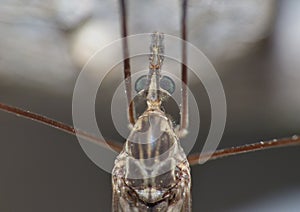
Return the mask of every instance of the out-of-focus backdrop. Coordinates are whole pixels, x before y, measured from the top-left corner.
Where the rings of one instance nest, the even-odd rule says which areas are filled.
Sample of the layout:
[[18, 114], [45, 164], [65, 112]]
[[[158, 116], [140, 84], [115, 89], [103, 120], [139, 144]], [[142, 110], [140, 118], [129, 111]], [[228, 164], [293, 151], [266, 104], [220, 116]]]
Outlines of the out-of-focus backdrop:
[[[224, 87], [227, 100], [228, 114], [226, 128], [219, 148], [300, 134], [300, 21], [300, 1], [296, 0], [245, 0], [241, 1], [237, 0], [190, 0], [188, 6], [188, 40], [204, 52], [216, 68]], [[0, 102], [16, 106], [72, 124], [72, 94], [76, 79], [81, 69], [90, 56], [98, 49], [120, 37], [120, 25], [118, 1], [75, 0], [35, 1], [2, 0], [0, 4]], [[111, 207], [111, 176], [94, 165], [83, 152], [75, 137], [51, 128], [0, 111], [0, 211], [6, 212], [27, 211], [109, 211]], [[210, 162], [192, 168], [192, 194], [194, 211], [300, 211], [300, 205], [300, 147], [289, 147], [242, 155]], [[179, 36], [180, 1], [152, 1], [128, 0], [129, 34], [158, 31], [173, 35]], [[104, 94], [97, 98], [97, 105], [101, 105], [97, 111], [98, 123], [107, 138], [123, 142], [124, 138], [117, 134], [111, 121], [110, 112], [110, 96], [114, 91], [111, 85], [123, 78], [119, 71], [111, 74], [102, 90]], [[191, 79], [190, 86], [199, 104], [201, 120], [201, 127], [198, 140], [199, 146], [205, 139], [209, 125], [210, 111], [205, 91], [199, 81]], [[102, 71], [100, 67], [96, 67], [94, 71]]]

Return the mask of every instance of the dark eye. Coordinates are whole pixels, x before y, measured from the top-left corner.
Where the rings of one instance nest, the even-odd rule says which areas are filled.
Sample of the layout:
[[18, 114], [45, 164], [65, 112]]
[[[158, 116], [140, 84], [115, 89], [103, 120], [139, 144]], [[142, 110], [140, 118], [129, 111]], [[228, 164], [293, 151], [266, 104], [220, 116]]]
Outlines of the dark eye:
[[142, 75], [144, 76], [139, 77], [136, 82], [135, 85], [135, 89], [137, 93], [146, 88], [147, 84], [147, 75]]
[[167, 76], [163, 76], [161, 80], [160, 81], [160, 87], [165, 90], [169, 92], [170, 94], [174, 93], [175, 89], [175, 84], [173, 80], [169, 77]]

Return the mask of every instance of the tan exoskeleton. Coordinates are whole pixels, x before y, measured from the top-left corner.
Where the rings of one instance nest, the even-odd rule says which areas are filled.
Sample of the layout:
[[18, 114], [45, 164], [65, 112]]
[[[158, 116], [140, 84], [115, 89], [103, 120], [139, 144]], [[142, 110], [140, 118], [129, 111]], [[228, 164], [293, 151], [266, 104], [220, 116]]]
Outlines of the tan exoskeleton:
[[[81, 137], [88, 141], [98, 144], [107, 150], [107, 144], [120, 154], [116, 160], [112, 178], [113, 184], [113, 201], [112, 210], [115, 212], [121, 211], [125, 212], [132, 211], [179, 211], [186, 212], [191, 211], [191, 178], [189, 165], [197, 165], [201, 159], [206, 157], [206, 153], [201, 154], [197, 153], [186, 157], [180, 145], [179, 138], [186, 134], [188, 125], [187, 94], [186, 90], [187, 76], [186, 58], [187, 58], [185, 45], [182, 46], [182, 61], [183, 61], [181, 73], [182, 83], [182, 101], [180, 122], [180, 126], [175, 132], [172, 124], [164, 112], [160, 108], [162, 101], [162, 95], [169, 94], [167, 90], [160, 87], [159, 81], [162, 80], [160, 73], [163, 61], [163, 35], [155, 32], [151, 45], [151, 51], [149, 72], [146, 86], [143, 91], [147, 100], [148, 107], [144, 113], [135, 121], [134, 103], [131, 100], [131, 76], [127, 41], [124, 39], [123, 47], [124, 59], [124, 70], [125, 86], [129, 107], [129, 121], [133, 127], [130, 135], [123, 148], [120, 143], [105, 141], [89, 133], [60, 122], [35, 113], [14, 107], [0, 102], [0, 110], [35, 121], [45, 124], [65, 132]], [[273, 140], [223, 149], [215, 151], [211, 156], [209, 160], [245, 153], [277, 147], [283, 147], [293, 145], [300, 145], [300, 136], [292, 136], [294, 137]], [[182, 0], [181, 38], [186, 41], [186, 10], [187, 0]], [[127, 36], [125, 5], [125, 0], [120, 0], [121, 10], [122, 32], [122, 38]]]
[[147, 87], [141, 92], [145, 92], [148, 107], [144, 113], [137, 119], [120, 155], [116, 159], [115, 166], [112, 173], [113, 193], [113, 211], [170, 211], [174, 212], [187, 211], [191, 211], [190, 189], [191, 183], [189, 163], [183, 150], [180, 145], [179, 139], [173, 128], [173, 124], [161, 109], [161, 94], [168, 92], [160, 88], [161, 70], [163, 59], [163, 34], [157, 33], [153, 33], [152, 42], [150, 48], [151, 52], [149, 70], [147, 82]]

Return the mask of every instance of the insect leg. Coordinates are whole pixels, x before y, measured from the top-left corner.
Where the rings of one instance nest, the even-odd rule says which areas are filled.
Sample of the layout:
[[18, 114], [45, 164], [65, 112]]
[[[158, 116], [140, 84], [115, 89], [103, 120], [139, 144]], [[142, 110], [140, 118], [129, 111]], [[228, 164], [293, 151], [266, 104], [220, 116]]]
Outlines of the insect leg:
[[9, 113], [37, 122], [44, 124], [57, 129], [64, 132], [74, 135], [76, 135], [84, 139], [93, 143], [95, 143], [107, 149], [107, 145], [108, 145], [113, 149], [119, 153], [122, 149], [122, 145], [111, 141], [105, 141], [87, 132], [77, 129], [72, 126], [66, 124], [35, 113], [18, 108], [11, 106], [5, 104], [0, 102], [0, 110]]
[[181, 69], [182, 89], [182, 100], [181, 111], [180, 124], [180, 128], [178, 134], [179, 137], [183, 137], [186, 135], [188, 126], [188, 106], [187, 87], [188, 79], [187, 68], [186, 63], [187, 65], [187, 54], [186, 43], [183, 41], [186, 41], [187, 37], [187, 25], [186, 21], [187, 13], [187, 0], [182, 0], [181, 21], [181, 39], [183, 40], [182, 45], [182, 62]]
[[127, 35], [127, 18], [125, 0], [120, 0], [119, 2], [120, 6], [120, 10], [121, 28], [121, 35], [124, 39], [123, 40], [123, 55], [124, 59], [123, 66], [125, 85], [125, 91], [127, 96], [127, 100], [129, 105], [128, 112], [128, 116], [130, 124], [134, 125], [135, 121], [134, 101], [131, 101], [132, 95], [132, 88], [131, 75], [130, 62], [128, 44]]
[[[239, 146], [224, 149], [218, 150], [213, 153], [209, 159], [210, 160], [212, 160], [230, 156], [246, 153], [274, 148], [285, 147], [295, 145], [300, 145], [300, 137], [295, 135], [295, 136], [288, 138], [276, 139], [268, 141], [263, 141], [256, 143]], [[189, 156], [188, 158], [190, 165], [196, 165], [201, 163], [202, 159], [207, 157], [208, 153], [207, 153], [200, 154], [194, 154]]]

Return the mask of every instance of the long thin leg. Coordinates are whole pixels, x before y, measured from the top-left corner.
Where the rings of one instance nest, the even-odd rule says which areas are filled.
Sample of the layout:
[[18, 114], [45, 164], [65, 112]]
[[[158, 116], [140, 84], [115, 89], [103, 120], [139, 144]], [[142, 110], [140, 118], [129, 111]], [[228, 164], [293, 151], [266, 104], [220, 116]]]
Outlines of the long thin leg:
[[[0, 110], [37, 122], [41, 123], [59, 130], [73, 135], [77, 134], [88, 141], [98, 144], [106, 148], [104, 141], [90, 134], [79, 129], [76, 129], [72, 126], [66, 124], [46, 117], [41, 115], [11, 106], [1, 103], [0, 104]], [[212, 160], [235, 155], [274, 148], [278, 147], [285, 147], [295, 145], [300, 145], [300, 137], [295, 135], [295, 136], [288, 138], [279, 139], [275, 139], [270, 141], [262, 142], [234, 147], [218, 150], [214, 152], [209, 160]], [[196, 165], [201, 162], [202, 158], [206, 158], [207, 153], [201, 154], [203, 155], [198, 154], [194, 154], [189, 156], [188, 158], [190, 165]], [[107, 144], [116, 151], [119, 152], [122, 150], [122, 145], [108, 140]]]
[[[225, 157], [241, 154], [246, 153], [263, 150], [279, 147], [285, 147], [293, 145], [300, 145], [300, 137], [295, 135], [295, 136], [288, 138], [270, 140], [270, 141], [261, 142], [245, 145], [234, 147], [218, 150], [214, 152], [211, 156], [209, 160], [213, 160]], [[207, 157], [205, 153], [201, 155], [199, 154], [194, 154], [189, 156], [188, 158], [190, 165], [195, 165], [200, 164], [202, 159]]]
[[[183, 136], [187, 133], [188, 123], [188, 107], [187, 88], [188, 78], [186, 62], [187, 64], [187, 53], [186, 44], [184, 41], [182, 44], [182, 64], [181, 68], [182, 88], [182, 103], [181, 110], [180, 131], [180, 135]], [[186, 41], [187, 37], [187, 26], [186, 22], [187, 10], [187, 0], [182, 0], [181, 29], [181, 39], [185, 41]]]
[[66, 124], [46, 117], [35, 113], [11, 106], [1, 103], [0, 104], [0, 110], [31, 120], [37, 122], [50, 126], [59, 130], [70, 134], [79, 136], [84, 139], [91, 142], [95, 143], [105, 148], [107, 148], [106, 143], [113, 149], [118, 152], [122, 151], [122, 146], [123, 145], [112, 142], [113, 141], [106, 142], [97, 137], [90, 134], [84, 131], [77, 129], [76, 129], [72, 126]]
[[124, 75], [125, 85], [125, 89], [127, 97], [128, 105], [129, 103], [128, 114], [129, 121], [133, 126], [135, 122], [134, 102], [132, 100], [131, 102], [132, 94], [132, 88], [131, 75], [130, 62], [128, 45], [127, 34], [127, 18], [125, 0], [120, 0], [120, 7], [121, 13], [120, 17], [121, 21], [121, 35], [124, 39], [123, 40], [123, 54], [124, 60], [123, 65]]

